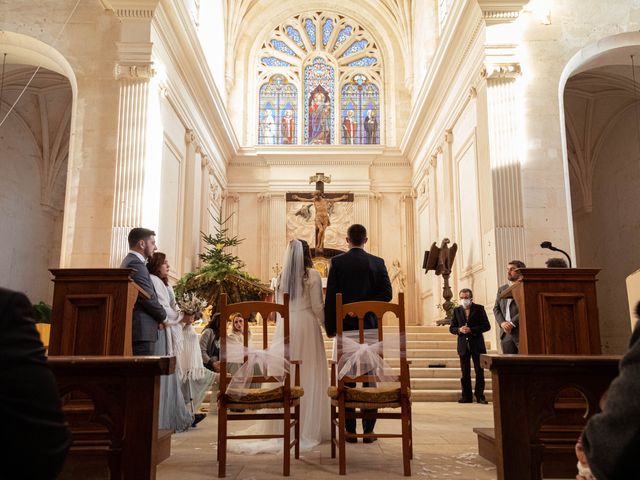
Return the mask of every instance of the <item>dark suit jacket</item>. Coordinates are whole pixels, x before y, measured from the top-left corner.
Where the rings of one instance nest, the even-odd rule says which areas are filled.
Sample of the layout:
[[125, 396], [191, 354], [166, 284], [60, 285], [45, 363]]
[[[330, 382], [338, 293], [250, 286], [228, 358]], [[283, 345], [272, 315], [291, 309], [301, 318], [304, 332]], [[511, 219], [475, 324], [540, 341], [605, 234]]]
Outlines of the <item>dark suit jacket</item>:
[[[464, 311], [464, 307], [460, 306], [454, 309], [453, 316], [449, 329], [451, 333], [458, 336], [457, 347], [457, 351], [459, 355], [465, 354], [468, 348], [472, 354], [479, 354], [486, 353], [486, 348], [483, 336], [483, 332], [489, 331], [491, 327], [487, 316], [485, 310], [484, 306], [472, 303], [470, 309], [470, 314], [467, 320]], [[459, 334], [459, 328], [465, 325], [472, 329], [470, 334]]]
[[61, 470], [70, 445], [71, 437], [65, 423], [55, 379], [46, 362], [45, 351], [31, 316], [31, 304], [25, 295], [0, 288], [0, 478], [54, 479]]
[[130, 268], [134, 270], [132, 279], [152, 297], [148, 300], [138, 299], [135, 304], [133, 314], [133, 326], [132, 341], [157, 341], [158, 335], [158, 324], [164, 321], [166, 317], [166, 311], [159, 303], [157, 297], [150, 275], [144, 263], [133, 253], [129, 253], [122, 262], [120, 268]]
[[[352, 248], [347, 252], [332, 258], [327, 284], [325, 306], [325, 329], [328, 336], [334, 336], [336, 332], [336, 293], [342, 293], [343, 304], [364, 301], [390, 301], [392, 297], [392, 289], [385, 264], [383, 259], [370, 254], [359, 248]], [[345, 317], [343, 324], [343, 330], [358, 330], [358, 318]], [[373, 315], [367, 315], [364, 320], [364, 328], [377, 328], [377, 318]]]
[[[499, 287], [496, 298], [493, 310], [496, 321], [499, 327], [506, 319], [506, 312], [508, 299], [501, 299], [500, 297], [503, 291], [510, 287], [506, 284]], [[513, 298], [510, 305], [511, 321], [516, 327], [511, 332], [511, 336], [517, 339], [519, 338], [519, 315], [518, 306]], [[500, 337], [501, 339], [507, 334], [500, 328]]]
[[[583, 433], [583, 445], [592, 472], [599, 480], [640, 479], [640, 464], [637, 459], [640, 449], [640, 328], [637, 322], [631, 338], [629, 350], [621, 360], [619, 374], [612, 382], [608, 391], [606, 402], [602, 413], [597, 414], [590, 418]], [[640, 316], [640, 303], [636, 309], [636, 314]]]

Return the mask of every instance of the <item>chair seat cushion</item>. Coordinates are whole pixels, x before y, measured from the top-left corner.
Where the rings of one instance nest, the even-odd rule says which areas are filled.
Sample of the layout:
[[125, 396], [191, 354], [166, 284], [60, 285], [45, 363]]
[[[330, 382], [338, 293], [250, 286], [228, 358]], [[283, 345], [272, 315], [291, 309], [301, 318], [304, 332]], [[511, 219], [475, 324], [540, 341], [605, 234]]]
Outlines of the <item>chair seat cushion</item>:
[[[379, 387], [363, 387], [347, 388], [345, 401], [350, 402], [377, 403], [396, 403], [400, 401], [400, 386], [393, 386], [385, 387], [381, 386]], [[328, 388], [328, 395], [333, 399], [337, 399], [338, 395], [338, 388], [333, 386]], [[408, 391], [410, 397], [410, 388]]]
[[[284, 387], [282, 386], [275, 388], [251, 388], [243, 389], [241, 398], [233, 397], [226, 395], [229, 402], [236, 403], [256, 403], [279, 402], [284, 401]], [[291, 386], [291, 399], [298, 399], [304, 395], [304, 389], [299, 386]]]

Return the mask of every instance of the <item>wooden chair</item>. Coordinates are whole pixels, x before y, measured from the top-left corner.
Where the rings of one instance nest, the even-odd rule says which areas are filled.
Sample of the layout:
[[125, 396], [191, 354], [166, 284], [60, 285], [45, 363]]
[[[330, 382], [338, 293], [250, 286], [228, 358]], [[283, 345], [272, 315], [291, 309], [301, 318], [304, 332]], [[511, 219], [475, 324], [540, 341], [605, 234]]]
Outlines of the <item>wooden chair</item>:
[[[402, 438], [403, 466], [405, 476], [411, 476], [411, 468], [410, 461], [413, 457], [409, 362], [406, 355], [406, 341], [403, 293], [399, 293], [398, 304], [376, 301], [370, 301], [342, 304], [342, 294], [336, 295], [337, 361], [331, 361], [331, 386], [328, 393], [331, 398], [331, 457], [335, 458], [337, 444], [339, 456], [339, 475], [346, 475], [345, 438]], [[359, 330], [358, 343], [365, 344], [364, 315], [370, 311], [378, 317], [377, 341], [383, 341], [382, 316], [387, 312], [395, 313], [399, 321], [399, 333], [400, 375], [393, 375], [393, 381], [401, 383], [399, 387], [349, 387], [344, 384], [358, 382], [376, 382], [375, 375], [347, 376], [338, 379], [337, 366], [344, 353], [342, 342], [343, 327], [341, 319], [345, 318], [346, 312], [352, 312], [359, 318]], [[399, 408], [401, 412], [378, 412], [374, 417], [378, 419], [399, 419], [401, 423], [401, 433], [389, 434], [374, 433], [362, 434], [354, 434], [346, 432], [346, 418], [373, 418], [374, 414], [357, 411], [346, 412], [346, 408], [363, 409]], [[336, 427], [338, 432], [336, 439]]]
[[[299, 459], [300, 415], [300, 399], [304, 393], [300, 383], [300, 362], [289, 360], [289, 306], [288, 295], [284, 295], [284, 304], [256, 301], [227, 304], [227, 294], [221, 294], [220, 346], [220, 381], [218, 399], [218, 477], [224, 477], [226, 472], [226, 460], [227, 440], [283, 438], [283, 476], [290, 476], [290, 447], [295, 447], [294, 452], [295, 458]], [[240, 313], [246, 320], [251, 312], [260, 312], [263, 318], [268, 318], [269, 313], [275, 312], [280, 314], [284, 323], [284, 359], [290, 363], [294, 370], [294, 381], [292, 386], [290, 371], [285, 373], [283, 386], [268, 388], [249, 388], [243, 389], [241, 398], [232, 398], [225, 393], [231, 379], [228, 374], [227, 347], [227, 320], [232, 313]], [[227, 435], [227, 422], [235, 420], [283, 420], [283, 434], [245, 435]], [[260, 375], [255, 374], [251, 378], [251, 384], [275, 383], [280, 384], [281, 380], [272, 376], [265, 376], [265, 371]], [[268, 349], [268, 324], [264, 321], [262, 326], [263, 348]], [[249, 326], [245, 323], [244, 336], [244, 348], [248, 348]], [[259, 409], [282, 409], [281, 412], [258, 413]], [[294, 427], [294, 438], [291, 442], [291, 431]], [[253, 413], [235, 413], [239, 411], [250, 411]], [[245, 363], [248, 357], [245, 351], [244, 359]]]

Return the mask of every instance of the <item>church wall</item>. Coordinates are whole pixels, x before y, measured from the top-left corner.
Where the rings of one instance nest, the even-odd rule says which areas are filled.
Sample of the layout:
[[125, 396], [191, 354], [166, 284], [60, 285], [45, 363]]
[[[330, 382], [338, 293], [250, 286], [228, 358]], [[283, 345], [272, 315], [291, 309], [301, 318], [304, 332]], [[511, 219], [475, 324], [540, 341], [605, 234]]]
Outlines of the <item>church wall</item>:
[[620, 118], [605, 138], [595, 164], [591, 211], [580, 209], [581, 201], [574, 199], [574, 222], [577, 247], [577, 260], [580, 267], [602, 269], [598, 275], [598, 298], [602, 351], [609, 353], [621, 353], [626, 350], [630, 333], [625, 278], [636, 270], [640, 264], [638, 253], [640, 249], [640, 211], [632, 206], [640, 204], [640, 173], [638, 169], [637, 114], [632, 108]]
[[52, 297], [52, 287], [48, 270], [59, 266], [62, 211], [64, 200], [64, 183], [60, 188], [56, 188], [51, 199], [51, 206], [46, 207], [41, 204], [41, 175], [37, 164], [40, 153], [32, 135], [26, 131], [27, 126], [15, 120], [15, 116], [10, 116], [0, 130], [0, 165], [3, 173], [0, 177], [0, 208], [2, 219], [0, 231], [0, 269], [3, 273], [2, 286], [24, 292], [35, 304], [41, 300], [51, 304]]

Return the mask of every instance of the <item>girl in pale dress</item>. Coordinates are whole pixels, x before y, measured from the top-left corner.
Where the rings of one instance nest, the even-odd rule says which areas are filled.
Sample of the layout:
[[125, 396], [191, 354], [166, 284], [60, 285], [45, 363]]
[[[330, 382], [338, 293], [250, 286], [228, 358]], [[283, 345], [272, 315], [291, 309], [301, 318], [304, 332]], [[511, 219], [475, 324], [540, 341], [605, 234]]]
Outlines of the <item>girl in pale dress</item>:
[[175, 374], [161, 377], [159, 428], [173, 429], [179, 432], [186, 430], [203, 419], [205, 415], [196, 412], [212, 382], [213, 373], [205, 368], [202, 361], [197, 333], [192, 325], [194, 319], [193, 315], [187, 315], [178, 310], [173, 290], [168, 281], [169, 265], [165, 254], [156, 251], [149, 260], [147, 266], [160, 304], [164, 307], [167, 314], [163, 330], [160, 330], [156, 347], [156, 355], [177, 357]]
[[[276, 296], [278, 303], [282, 303], [284, 294], [289, 293], [290, 329], [290, 359], [301, 361], [301, 385], [305, 392], [301, 399], [300, 438], [300, 450], [309, 450], [330, 438], [330, 403], [327, 395], [328, 383], [328, 367], [322, 332], [324, 313], [322, 294], [322, 282], [319, 272], [314, 269], [308, 244], [303, 240], [292, 240], [285, 253], [284, 266], [276, 288]], [[283, 448], [280, 438], [276, 440], [234, 441], [229, 444], [229, 451], [247, 453], [277, 452]], [[263, 421], [247, 430], [254, 433], [281, 431], [282, 423], [273, 421]], [[284, 336], [284, 326], [281, 318], [278, 318], [273, 343], [281, 342]]]

